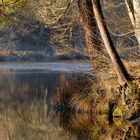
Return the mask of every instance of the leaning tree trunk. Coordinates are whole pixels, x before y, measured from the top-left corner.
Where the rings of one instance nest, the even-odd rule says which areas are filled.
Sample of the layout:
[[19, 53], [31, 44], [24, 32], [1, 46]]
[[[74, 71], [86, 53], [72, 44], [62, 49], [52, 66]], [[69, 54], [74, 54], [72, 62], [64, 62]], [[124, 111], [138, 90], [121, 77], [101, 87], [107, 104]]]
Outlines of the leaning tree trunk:
[[138, 43], [140, 49], [140, 0], [133, 0], [134, 11], [135, 19], [135, 28], [134, 26], [135, 30], [135, 33]]
[[116, 73], [118, 77], [119, 82], [122, 86], [123, 85], [126, 83], [128, 84], [131, 79], [124, 66], [124, 65], [121, 60], [114, 46], [110, 36], [109, 32], [107, 28], [106, 22], [105, 22], [103, 14], [101, 8], [100, 1], [98, 0], [92, 0], [92, 4], [95, 18], [96, 21], [102, 38], [104, 42], [105, 46], [114, 66]]
[[132, 24], [134, 28], [135, 35], [137, 39], [139, 48], [140, 48], [140, 0], [125, 0], [125, 1], [128, 11], [129, 16]]
[[[79, 0], [78, 2], [81, 21], [82, 25], [84, 29], [85, 39], [86, 43], [86, 47], [87, 47], [90, 59], [92, 62], [94, 59], [94, 57], [95, 53], [102, 50], [101, 45], [100, 37], [99, 36], [97, 28], [98, 29], [96, 22], [94, 18], [93, 11], [92, 3], [91, 0]], [[95, 64], [94, 65], [95, 67]]]

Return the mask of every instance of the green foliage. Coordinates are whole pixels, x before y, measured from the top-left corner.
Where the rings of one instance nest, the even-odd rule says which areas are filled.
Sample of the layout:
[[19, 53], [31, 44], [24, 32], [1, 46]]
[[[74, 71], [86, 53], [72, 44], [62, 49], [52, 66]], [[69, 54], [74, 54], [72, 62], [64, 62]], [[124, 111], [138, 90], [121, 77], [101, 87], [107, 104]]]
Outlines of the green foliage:
[[117, 107], [116, 108], [113, 113], [113, 116], [116, 117], [123, 117], [124, 115], [124, 113], [126, 109], [126, 105], [121, 105]]
[[117, 126], [122, 130], [125, 132], [128, 131], [128, 127], [127, 126], [122, 118], [114, 118], [113, 120], [116, 126]]
[[127, 108], [128, 108], [126, 104], [125, 105], [123, 99], [121, 103], [121, 104], [116, 107], [113, 112], [113, 120], [116, 126], [118, 127], [125, 132], [129, 130], [128, 129], [127, 125], [126, 125], [124, 120], [126, 113]]

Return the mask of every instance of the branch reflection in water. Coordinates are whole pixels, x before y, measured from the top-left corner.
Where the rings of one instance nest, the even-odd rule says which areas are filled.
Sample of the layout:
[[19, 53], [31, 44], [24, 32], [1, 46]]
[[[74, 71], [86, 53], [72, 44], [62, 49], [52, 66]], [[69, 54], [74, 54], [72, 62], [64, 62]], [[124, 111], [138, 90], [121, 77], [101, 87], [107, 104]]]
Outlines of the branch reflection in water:
[[[124, 131], [120, 128], [111, 123], [108, 117], [109, 108], [108, 107], [108, 102], [111, 97], [103, 94], [103, 89], [96, 86], [97, 81], [92, 81], [93, 77], [85, 75], [89, 78], [86, 78], [80, 74], [82, 73], [77, 74], [55, 73], [15, 73], [0, 74], [0, 119], [0, 139], [5, 140], [10, 139], [15, 140], [19, 139], [32, 140], [55, 140], [57, 137], [57, 140], [99, 140], [106, 140], [118, 140], [124, 136]], [[135, 136], [135, 132], [137, 132], [137, 128], [135, 131], [130, 131], [133, 132], [132, 136]], [[99, 92], [101, 93], [99, 97]]]

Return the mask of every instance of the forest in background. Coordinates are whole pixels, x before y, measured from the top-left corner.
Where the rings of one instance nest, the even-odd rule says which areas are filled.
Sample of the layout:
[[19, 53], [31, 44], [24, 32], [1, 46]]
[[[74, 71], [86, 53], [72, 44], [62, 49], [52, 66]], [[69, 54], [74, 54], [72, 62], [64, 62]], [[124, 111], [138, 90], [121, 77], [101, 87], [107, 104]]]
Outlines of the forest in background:
[[[36, 61], [49, 60], [79, 60], [89, 59], [88, 52], [86, 46], [84, 34], [81, 24], [79, 12], [78, 1], [76, 0], [41, 0], [0, 0], [0, 6], [1, 15], [0, 24], [0, 60], [32, 60]], [[106, 0], [101, 3], [103, 11], [112, 39], [122, 58], [128, 59], [131, 54], [131, 59], [135, 60], [135, 59], [139, 58], [139, 53], [138, 51], [136, 38], [135, 38], [132, 25], [124, 1], [114, 1], [116, 0], [108, 1]], [[98, 40], [103, 47], [104, 45], [102, 40], [100, 36], [97, 36]], [[96, 34], [99, 34], [98, 30]]]

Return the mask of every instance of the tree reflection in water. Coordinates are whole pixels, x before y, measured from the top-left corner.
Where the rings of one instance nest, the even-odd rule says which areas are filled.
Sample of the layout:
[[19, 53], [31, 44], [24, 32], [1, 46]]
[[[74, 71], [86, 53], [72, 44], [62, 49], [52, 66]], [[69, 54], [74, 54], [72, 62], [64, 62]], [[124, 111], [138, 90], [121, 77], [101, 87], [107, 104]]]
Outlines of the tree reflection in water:
[[[116, 140], [121, 139], [125, 136], [125, 132], [119, 127], [109, 122], [108, 113], [108, 102], [109, 98], [102, 96], [100, 97], [93, 86], [91, 86], [92, 81], [88, 81], [83, 77], [78, 77], [78, 81], [73, 80], [76, 79], [75, 74], [71, 75], [63, 74], [24, 74], [20, 74], [0, 75], [0, 115], [0, 140], [23, 140], [64, 140]], [[133, 135], [135, 137], [138, 130], [138, 127], [131, 127], [132, 130], [127, 132], [127, 137], [128, 135], [131, 140]], [[60, 105], [60, 110], [57, 110], [57, 105]], [[64, 104], [64, 108], [61, 108], [61, 104], [65, 103]], [[55, 88], [59, 86], [59, 90]], [[134, 138], [132, 139], [137, 139], [136, 137]]]

